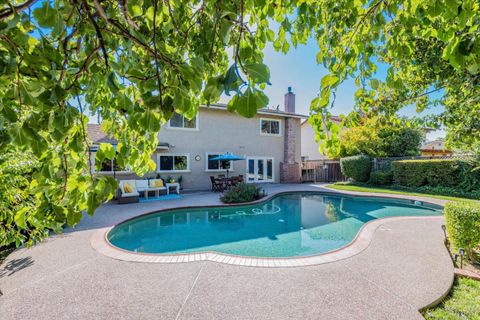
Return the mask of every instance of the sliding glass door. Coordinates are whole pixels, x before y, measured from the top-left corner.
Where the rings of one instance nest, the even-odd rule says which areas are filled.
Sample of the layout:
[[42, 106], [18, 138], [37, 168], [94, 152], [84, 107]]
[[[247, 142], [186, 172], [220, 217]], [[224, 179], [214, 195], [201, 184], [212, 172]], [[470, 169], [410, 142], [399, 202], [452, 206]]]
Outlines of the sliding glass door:
[[273, 182], [274, 180], [273, 171], [274, 173], [273, 165], [274, 159], [266, 157], [248, 157], [247, 160], [247, 182]]

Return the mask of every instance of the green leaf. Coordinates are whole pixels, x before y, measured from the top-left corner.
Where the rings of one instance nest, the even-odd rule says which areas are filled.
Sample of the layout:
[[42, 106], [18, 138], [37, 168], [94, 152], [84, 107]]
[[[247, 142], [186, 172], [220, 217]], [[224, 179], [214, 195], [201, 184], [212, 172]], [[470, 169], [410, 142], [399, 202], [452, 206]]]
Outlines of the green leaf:
[[267, 96], [261, 91], [256, 89], [248, 88], [244, 93], [240, 95], [236, 95], [229, 103], [227, 107], [230, 111], [234, 111], [245, 117], [250, 118], [256, 115], [258, 109], [266, 107], [269, 101]]
[[114, 148], [111, 144], [107, 143], [100, 143], [97, 153], [98, 154], [99, 152], [104, 155], [105, 158], [112, 160], [114, 159], [116, 153]]
[[140, 120], [140, 122], [145, 129], [152, 132], [158, 132], [160, 129], [160, 115], [154, 111], [148, 110], [146, 111], [145, 111]]
[[107, 78], [106, 85], [107, 83], [107, 85], [113, 93], [117, 93], [119, 90], [119, 88], [116, 82], [115, 72], [110, 72]]
[[27, 207], [25, 208], [23, 208], [16, 213], [15, 216], [14, 221], [16, 225], [20, 228], [25, 229], [26, 227], [26, 214], [29, 209], [32, 209]]
[[256, 83], [268, 83], [270, 79], [270, 72], [268, 68], [265, 64], [261, 63], [252, 63], [254, 64], [249, 64], [245, 66], [246, 71], [249, 77]]
[[230, 91], [231, 91], [234, 84], [238, 79], [238, 77], [236, 71], [236, 67], [235, 65], [231, 65], [227, 72], [225, 76], [224, 83], [224, 90], [226, 94], [226, 95], [230, 95]]
[[56, 19], [56, 10], [51, 7], [50, 5], [50, 1], [44, 1], [42, 7], [38, 8], [33, 11], [33, 14], [36, 20], [41, 27], [49, 28], [55, 26], [57, 22]]

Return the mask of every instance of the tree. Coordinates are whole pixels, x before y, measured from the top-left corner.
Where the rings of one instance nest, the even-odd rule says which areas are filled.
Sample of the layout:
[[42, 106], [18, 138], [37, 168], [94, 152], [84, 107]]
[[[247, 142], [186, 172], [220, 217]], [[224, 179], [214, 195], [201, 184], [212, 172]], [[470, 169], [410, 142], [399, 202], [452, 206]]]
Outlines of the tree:
[[372, 157], [392, 157], [415, 156], [420, 154], [420, 148], [424, 138], [421, 129], [417, 127], [415, 122], [401, 118], [387, 120], [377, 117], [368, 119], [364, 118], [361, 122], [361, 126], [347, 128], [339, 133], [339, 145], [338, 152], [334, 153], [330, 151], [329, 156], [335, 158], [351, 156], [362, 154]]
[[[333, 140], [320, 131], [328, 120], [328, 108], [334, 101], [335, 91], [344, 80], [353, 77], [358, 87], [356, 94], [356, 108], [359, 113], [392, 115], [407, 105], [415, 104], [419, 111], [432, 107], [442, 106], [446, 109], [440, 116], [429, 119], [429, 125], [446, 125], [448, 143], [468, 149], [480, 140], [480, 35], [480, 3], [476, 0], [435, 0], [417, 1], [365, 0], [353, 1], [320, 1], [308, 7], [306, 15], [300, 16], [295, 25], [296, 30], [306, 30], [313, 24], [319, 26], [313, 31], [319, 45], [318, 62], [324, 64], [331, 72], [322, 78], [320, 94], [312, 101], [311, 108], [313, 115], [311, 122], [323, 140]], [[379, 63], [385, 65], [388, 69], [386, 79], [375, 78]], [[352, 125], [359, 125], [358, 119], [354, 114], [350, 119]]]
[[[138, 0], [104, 1], [96, 0], [0, 1], [0, 150], [11, 149], [14, 153], [34, 158], [39, 161], [24, 185], [14, 187], [29, 195], [33, 202], [28, 210], [10, 210], [2, 220], [18, 232], [15, 240], [25, 241], [35, 235], [30, 225], [40, 232], [53, 228], [47, 221], [67, 222], [73, 227], [81, 218], [84, 210], [91, 214], [101, 202], [113, 198], [117, 182], [110, 177], [103, 177], [92, 174], [89, 164], [90, 152], [86, 131], [87, 115], [99, 115], [103, 120], [102, 129], [119, 141], [116, 150], [109, 144], [101, 144], [96, 156], [96, 163], [115, 157], [121, 165], [129, 165], [139, 176], [156, 168], [151, 156], [157, 146], [157, 134], [161, 124], [168, 120], [175, 111], [192, 118], [200, 105], [216, 102], [222, 93], [233, 96], [227, 109], [247, 117], [253, 117], [258, 109], [267, 106], [268, 100], [262, 90], [269, 82], [269, 69], [262, 62], [264, 45], [269, 41], [284, 51], [288, 50], [285, 31], [275, 34], [269, 25], [273, 20], [288, 22], [285, 17], [293, 13], [293, 5], [274, 4], [270, 1], [202, 1]], [[18, 178], [22, 173], [8, 172]]]

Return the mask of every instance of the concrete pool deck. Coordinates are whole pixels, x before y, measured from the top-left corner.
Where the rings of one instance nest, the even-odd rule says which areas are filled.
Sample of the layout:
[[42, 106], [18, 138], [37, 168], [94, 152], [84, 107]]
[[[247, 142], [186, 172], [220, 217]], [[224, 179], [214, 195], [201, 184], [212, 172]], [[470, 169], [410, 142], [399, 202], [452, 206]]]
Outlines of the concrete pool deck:
[[[315, 319], [422, 319], [418, 310], [441, 298], [449, 289], [453, 280], [453, 265], [443, 243], [442, 218], [386, 220], [376, 228], [368, 245], [362, 252], [342, 260], [304, 267], [284, 268], [265, 268], [231, 265], [208, 261], [166, 264], [133, 262], [116, 260], [95, 251], [90, 244], [91, 236], [100, 229], [109, 227], [123, 220], [151, 211], [182, 206], [219, 204], [218, 194], [208, 193], [186, 194], [183, 199], [123, 205], [111, 204], [102, 205], [93, 217], [87, 217], [75, 228], [55, 236], [29, 249], [20, 249], [11, 254], [0, 268], [0, 289], [4, 292], [0, 299], [0, 315], [6, 319], [48, 319], [52, 318], [69, 319], [278, 319], [294, 318]], [[266, 185], [267, 193], [298, 190], [313, 191], [325, 191], [320, 185]], [[408, 197], [412, 199], [444, 204], [444, 200]]]

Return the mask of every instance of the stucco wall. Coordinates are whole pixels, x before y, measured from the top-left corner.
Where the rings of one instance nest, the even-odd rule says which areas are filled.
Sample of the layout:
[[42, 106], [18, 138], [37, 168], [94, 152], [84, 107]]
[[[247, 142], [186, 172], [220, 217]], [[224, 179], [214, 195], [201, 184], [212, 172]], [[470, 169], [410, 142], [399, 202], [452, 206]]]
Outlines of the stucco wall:
[[319, 151], [319, 144], [315, 142], [315, 133], [311, 125], [307, 122], [301, 126], [301, 137], [302, 135], [301, 144], [301, 157], [308, 157], [308, 160], [319, 160], [327, 158], [326, 156], [322, 155]]
[[[173, 146], [168, 150], [160, 150], [151, 157], [157, 162], [157, 154], [189, 154], [190, 171], [178, 173], [170, 172], [159, 172], [163, 179], [170, 175], [177, 179], [181, 175], [183, 179], [183, 188], [188, 189], [209, 189], [211, 185], [209, 175], [225, 174], [225, 171], [206, 171], [206, 152], [224, 153], [229, 152], [244, 157], [274, 157], [274, 182], [280, 182], [280, 164], [283, 160], [284, 152], [284, 118], [273, 115], [258, 115], [250, 119], [222, 110], [206, 108], [201, 108], [199, 112], [198, 130], [187, 130], [170, 128], [166, 125], [162, 126], [158, 136], [160, 142], [167, 142]], [[269, 136], [260, 134], [260, 118], [280, 119], [282, 131], [280, 136]], [[246, 161], [242, 160], [233, 162], [233, 171], [230, 169], [230, 175], [246, 175]], [[295, 152], [297, 162], [301, 163], [300, 132], [300, 119], [295, 119], [297, 126], [297, 138]], [[118, 180], [135, 176], [131, 174], [117, 174]], [[150, 173], [146, 177], [154, 177], [158, 173]], [[199, 162], [194, 159], [197, 155], [201, 158]]]

